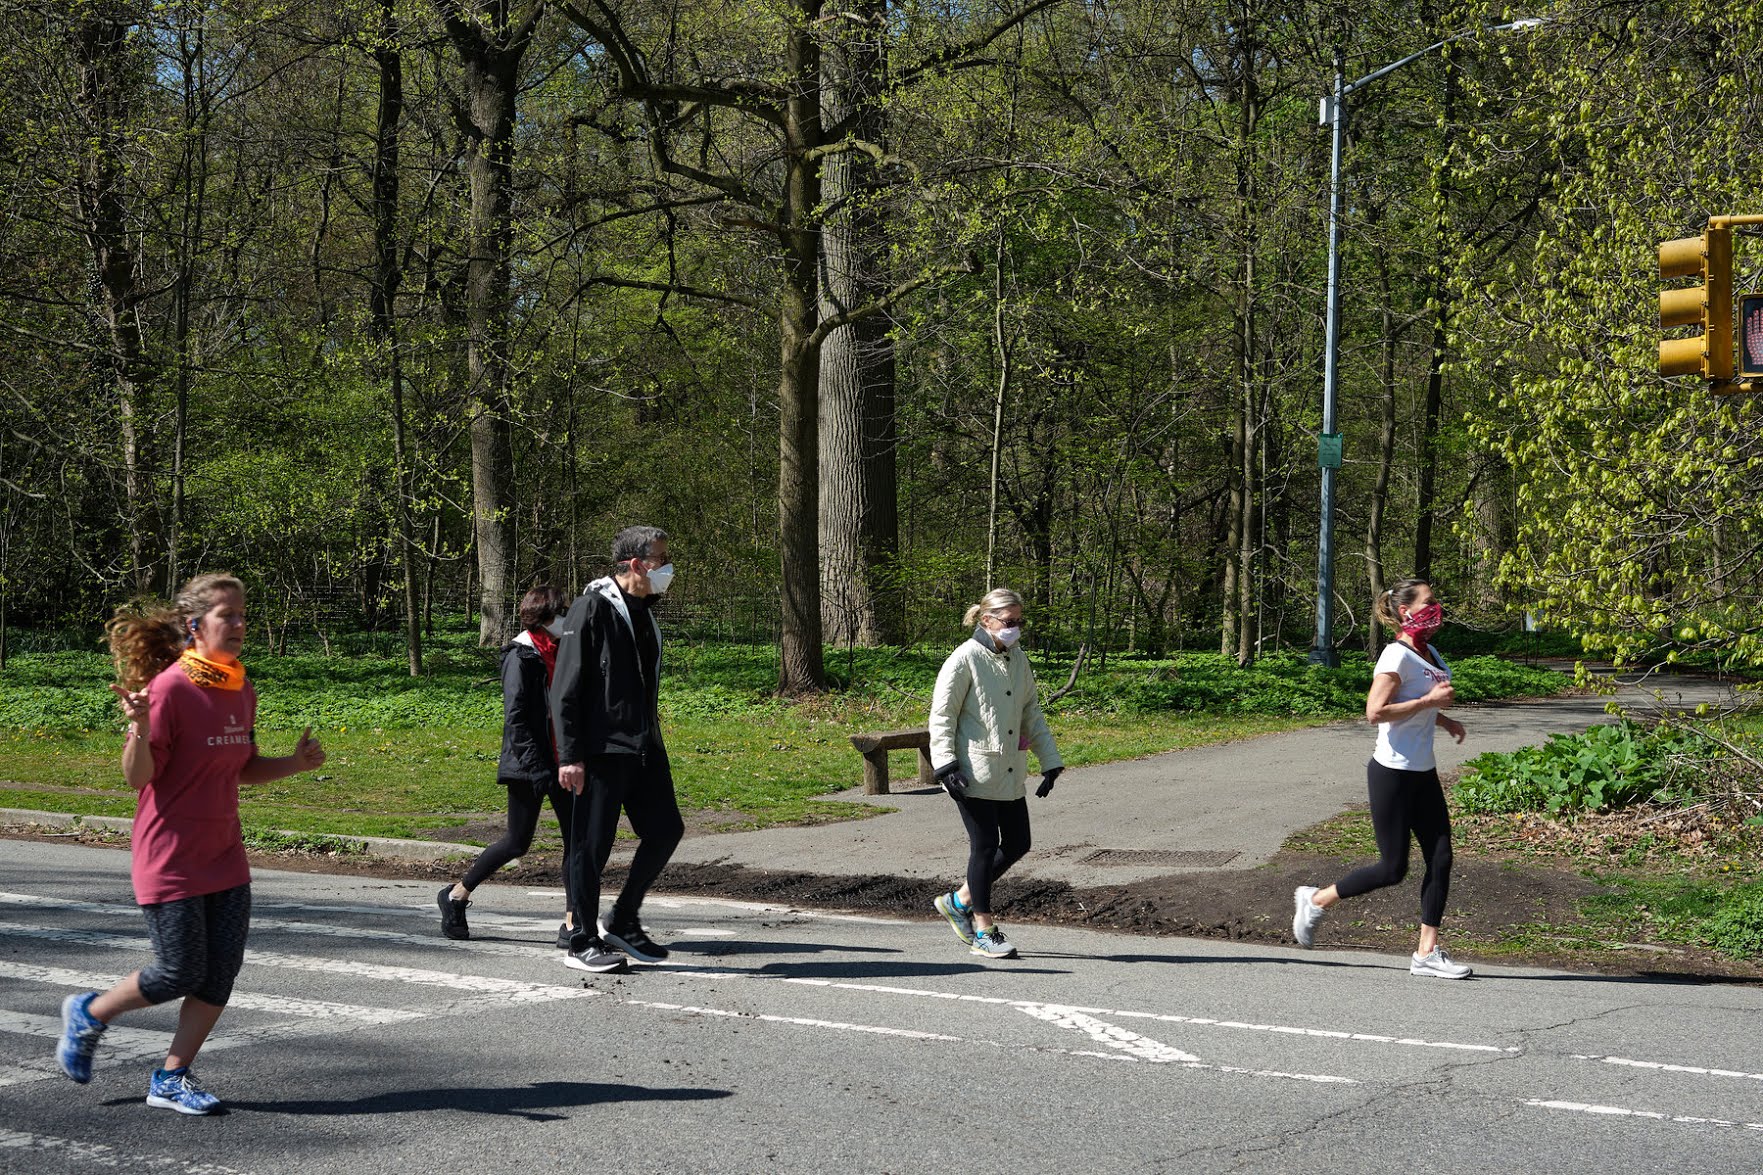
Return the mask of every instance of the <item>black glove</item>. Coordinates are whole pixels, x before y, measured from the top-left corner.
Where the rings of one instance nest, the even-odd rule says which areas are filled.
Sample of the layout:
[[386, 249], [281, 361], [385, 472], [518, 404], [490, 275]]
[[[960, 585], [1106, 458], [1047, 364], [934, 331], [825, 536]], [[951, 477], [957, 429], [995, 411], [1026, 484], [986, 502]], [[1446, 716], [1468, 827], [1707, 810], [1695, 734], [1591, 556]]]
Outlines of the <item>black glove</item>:
[[1055, 767], [1043, 771], [1041, 784], [1036, 791], [1037, 798], [1044, 798], [1051, 792], [1057, 779], [1063, 773], [1064, 767]]
[[970, 785], [970, 779], [962, 772], [959, 761], [954, 761], [936, 770], [935, 777], [944, 790], [954, 799], [964, 796]]

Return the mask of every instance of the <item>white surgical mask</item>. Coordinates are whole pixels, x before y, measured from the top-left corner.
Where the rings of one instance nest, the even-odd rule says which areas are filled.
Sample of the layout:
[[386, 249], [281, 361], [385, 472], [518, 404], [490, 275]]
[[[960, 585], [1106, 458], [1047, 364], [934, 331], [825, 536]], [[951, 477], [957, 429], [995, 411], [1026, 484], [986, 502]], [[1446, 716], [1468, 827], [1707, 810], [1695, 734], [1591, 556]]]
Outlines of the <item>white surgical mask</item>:
[[675, 575], [673, 564], [669, 562], [661, 567], [648, 571], [648, 579], [655, 594], [666, 593]]
[[1019, 625], [1000, 629], [993, 632], [993, 637], [999, 645], [1008, 648], [1016, 644], [1022, 634], [1022, 629]]
[[564, 628], [564, 616], [561, 613], [545, 626], [545, 630], [555, 639], [560, 639], [563, 634]]

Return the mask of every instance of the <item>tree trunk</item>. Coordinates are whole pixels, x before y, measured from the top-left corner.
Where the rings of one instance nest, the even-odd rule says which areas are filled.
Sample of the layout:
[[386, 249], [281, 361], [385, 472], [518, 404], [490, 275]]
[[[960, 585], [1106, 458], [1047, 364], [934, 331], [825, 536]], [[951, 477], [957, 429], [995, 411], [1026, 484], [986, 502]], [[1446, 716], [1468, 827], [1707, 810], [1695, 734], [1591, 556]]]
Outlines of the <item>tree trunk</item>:
[[1236, 637], [1235, 649], [1225, 648], [1226, 654], [1234, 654], [1239, 666], [1247, 667], [1255, 657], [1254, 617], [1256, 544], [1256, 462], [1259, 395], [1256, 286], [1258, 251], [1258, 223], [1255, 134], [1259, 115], [1255, 32], [1251, 15], [1238, 30], [1240, 84], [1237, 135], [1237, 244], [1239, 251], [1235, 297], [1235, 357], [1238, 388], [1236, 398], [1239, 417], [1233, 430], [1233, 455], [1237, 460], [1237, 489], [1232, 501], [1238, 516], [1234, 521], [1236, 577], [1234, 598], [1226, 599], [1226, 608], [1235, 612], [1229, 623]]
[[[899, 549], [894, 350], [886, 315], [874, 315], [831, 332], [821, 345], [819, 360], [819, 532], [824, 636], [826, 640], [867, 645], [895, 643], [901, 638], [900, 594], [888, 584]], [[867, 153], [851, 151], [826, 156], [821, 175], [823, 204], [833, 209], [821, 229], [820, 310], [822, 317], [845, 312], [886, 292], [884, 224], [872, 202], [877, 191], [875, 162]], [[854, 0], [823, 54], [822, 125], [853, 115], [852, 136], [881, 147], [886, 132], [878, 100], [884, 65], [884, 6], [881, 0]], [[836, 35], [843, 27], [855, 27], [854, 34]]]
[[784, 132], [790, 151], [785, 183], [782, 225], [783, 280], [780, 292], [780, 377], [779, 381], [780, 435], [779, 498], [781, 586], [780, 693], [793, 696], [825, 688], [819, 561], [819, 348], [812, 336], [819, 320], [816, 275], [820, 247], [815, 222], [821, 200], [818, 163], [804, 154], [820, 145], [819, 50], [814, 38], [820, 4], [807, 0], [788, 34], [787, 60], [792, 92], [784, 105]]
[[77, 112], [84, 142], [77, 192], [83, 235], [95, 267], [98, 315], [108, 334], [110, 379], [116, 398], [129, 579], [136, 591], [152, 590], [159, 563], [152, 539], [157, 529], [151, 470], [151, 400], [157, 375], [143, 345], [140, 322], [137, 258], [130, 244], [125, 176], [125, 127], [132, 113], [142, 67], [132, 59], [128, 35], [146, 16], [138, 0], [94, 0], [83, 8], [71, 35], [78, 68]]
[[393, 424], [395, 518], [403, 573], [403, 593], [407, 664], [411, 677], [421, 676], [423, 651], [417, 570], [419, 559], [411, 507], [413, 483], [408, 444], [401, 356], [395, 302], [402, 275], [398, 241], [400, 181], [400, 129], [404, 103], [400, 27], [395, 0], [381, 0], [380, 23], [373, 53], [378, 72], [378, 97], [371, 203], [374, 228], [374, 276], [370, 297], [371, 324], [387, 381]]
[[477, 0], [464, 15], [457, 0], [438, 0], [450, 35], [464, 67], [465, 126], [468, 142], [466, 166], [470, 184], [469, 259], [466, 278], [468, 375], [470, 384], [469, 432], [473, 493], [473, 523], [479, 571], [480, 645], [495, 647], [514, 632], [515, 546], [513, 537], [514, 489], [512, 474], [512, 386], [510, 356], [513, 154], [519, 64], [543, 8], [542, 1], [517, 25], [507, 0]]

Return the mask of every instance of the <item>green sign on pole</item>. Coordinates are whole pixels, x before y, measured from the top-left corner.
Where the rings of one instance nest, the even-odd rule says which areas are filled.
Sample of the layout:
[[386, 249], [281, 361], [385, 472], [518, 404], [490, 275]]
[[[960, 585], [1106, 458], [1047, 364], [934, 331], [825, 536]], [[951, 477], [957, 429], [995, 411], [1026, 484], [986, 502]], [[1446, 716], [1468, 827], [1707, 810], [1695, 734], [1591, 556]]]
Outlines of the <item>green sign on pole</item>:
[[1337, 469], [1342, 466], [1343, 454], [1342, 434], [1338, 433], [1323, 433], [1319, 435], [1319, 467]]

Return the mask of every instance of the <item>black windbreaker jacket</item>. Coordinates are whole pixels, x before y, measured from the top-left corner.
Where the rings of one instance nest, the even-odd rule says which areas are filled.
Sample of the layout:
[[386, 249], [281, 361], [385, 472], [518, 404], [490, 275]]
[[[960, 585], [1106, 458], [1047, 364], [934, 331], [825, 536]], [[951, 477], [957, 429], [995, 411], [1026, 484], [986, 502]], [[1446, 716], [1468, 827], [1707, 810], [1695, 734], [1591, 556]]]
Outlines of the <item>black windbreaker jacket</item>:
[[631, 616], [617, 585], [610, 577], [591, 582], [566, 613], [549, 696], [560, 764], [579, 763], [594, 755], [625, 754], [666, 759], [657, 716], [661, 639], [659, 626], [651, 613], [634, 619], [654, 626], [656, 655], [652, 664], [642, 665]]
[[526, 639], [517, 638], [502, 649], [502, 679], [505, 721], [502, 746], [498, 766], [498, 778], [503, 781], [523, 781], [539, 791], [557, 782], [558, 765], [554, 754], [550, 729], [550, 713], [542, 654]]

